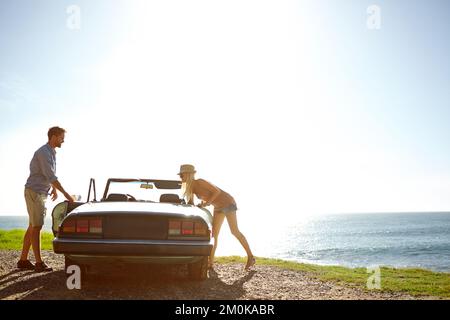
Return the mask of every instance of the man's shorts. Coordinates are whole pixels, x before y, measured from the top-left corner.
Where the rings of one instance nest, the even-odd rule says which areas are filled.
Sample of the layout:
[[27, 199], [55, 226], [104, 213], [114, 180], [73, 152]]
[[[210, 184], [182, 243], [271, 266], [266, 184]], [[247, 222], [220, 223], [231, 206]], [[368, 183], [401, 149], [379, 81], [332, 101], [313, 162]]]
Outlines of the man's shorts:
[[44, 220], [46, 213], [46, 209], [45, 205], [47, 198], [47, 194], [40, 194], [26, 187], [24, 194], [28, 212], [29, 218], [29, 222], [32, 227], [42, 227], [44, 224]]

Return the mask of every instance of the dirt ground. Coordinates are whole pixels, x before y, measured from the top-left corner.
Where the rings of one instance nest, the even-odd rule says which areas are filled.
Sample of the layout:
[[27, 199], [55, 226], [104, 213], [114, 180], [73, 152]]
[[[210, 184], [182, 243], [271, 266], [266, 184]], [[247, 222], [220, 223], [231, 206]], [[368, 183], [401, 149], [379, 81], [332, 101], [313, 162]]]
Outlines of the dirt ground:
[[186, 268], [180, 267], [130, 267], [110, 273], [89, 277], [88, 281], [82, 283], [82, 290], [69, 290], [66, 285], [66, 275], [64, 271], [64, 257], [49, 251], [43, 251], [43, 260], [54, 269], [51, 273], [36, 273], [32, 271], [20, 271], [15, 267], [20, 255], [19, 251], [0, 250], [0, 299], [12, 300], [17, 299], [47, 300], [62, 299], [131, 299], [172, 300], [187, 299], [191, 300], [204, 299], [213, 300], [220, 299], [233, 300], [286, 299], [290, 300], [309, 299], [335, 299], [339, 300], [356, 299], [419, 299], [403, 293], [383, 293], [375, 291], [367, 291], [318, 280], [303, 272], [289, 271], [276, 267], [256, 265], [252, 271], [244, 272], [242, 264], [217, 264], [210, 272], [207, 280], [200, 282], [188, 281]]

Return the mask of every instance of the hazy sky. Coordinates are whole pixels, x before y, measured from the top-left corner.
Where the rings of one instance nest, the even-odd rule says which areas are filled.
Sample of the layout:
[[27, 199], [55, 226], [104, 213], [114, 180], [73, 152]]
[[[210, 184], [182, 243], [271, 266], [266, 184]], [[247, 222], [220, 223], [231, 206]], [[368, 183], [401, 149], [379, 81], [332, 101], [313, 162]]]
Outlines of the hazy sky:
[[[57, 175], [68, 192], [86, 197], [89, 178], [96, 177], [100, 194], [107, 177], [175, 178], [181, 163], [194, 163], [199, 175], [231, 193], [236, 198], [243, 219], [300, 218], [308, 214], [354, 212], [450, 210], [450, 146], [448, 142], [450, 113], [450, 2], [433, 0], [347, 1], [210, 1], [100, 1], [6, 0], [0, 2], [0, 175], [0, 215], [26, 214], [23, 187], [29, 173], [29, 163], [35, 150], [45, 143], [48, 128], [56, 124], [67, 129], [66, 142], [57, 152]], [[374, 17], [366, 11], [371, 4], [381, 8], [380, 29], [368, 29], [367, 20]], [[70, 4], [80, 9], [79, 24]]]

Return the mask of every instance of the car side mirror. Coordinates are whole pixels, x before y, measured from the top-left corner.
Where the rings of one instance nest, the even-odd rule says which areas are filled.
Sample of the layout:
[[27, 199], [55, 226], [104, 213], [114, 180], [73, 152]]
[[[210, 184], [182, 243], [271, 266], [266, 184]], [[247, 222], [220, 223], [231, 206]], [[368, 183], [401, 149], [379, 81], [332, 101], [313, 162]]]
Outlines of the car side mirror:
[[74, 201], [77, 202], [81, 202], [82, 198], [82, 196], [80, 195], [71, 195]]

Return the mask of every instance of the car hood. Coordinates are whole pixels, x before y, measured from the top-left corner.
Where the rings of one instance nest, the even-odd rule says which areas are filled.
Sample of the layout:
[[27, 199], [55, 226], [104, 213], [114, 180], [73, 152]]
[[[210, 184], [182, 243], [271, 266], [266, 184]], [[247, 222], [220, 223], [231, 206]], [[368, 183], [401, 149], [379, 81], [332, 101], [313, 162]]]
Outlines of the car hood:
[[191, 205], [166, 203], [133, 202], [89, 202], [74, 209], [69, 215], [84, 214], [112, 214], [116, 213], [147, 214], [162, 214], [186, 216], [200, 216], [211, 222], [212, 220], [212, 215], [208, 210]]

